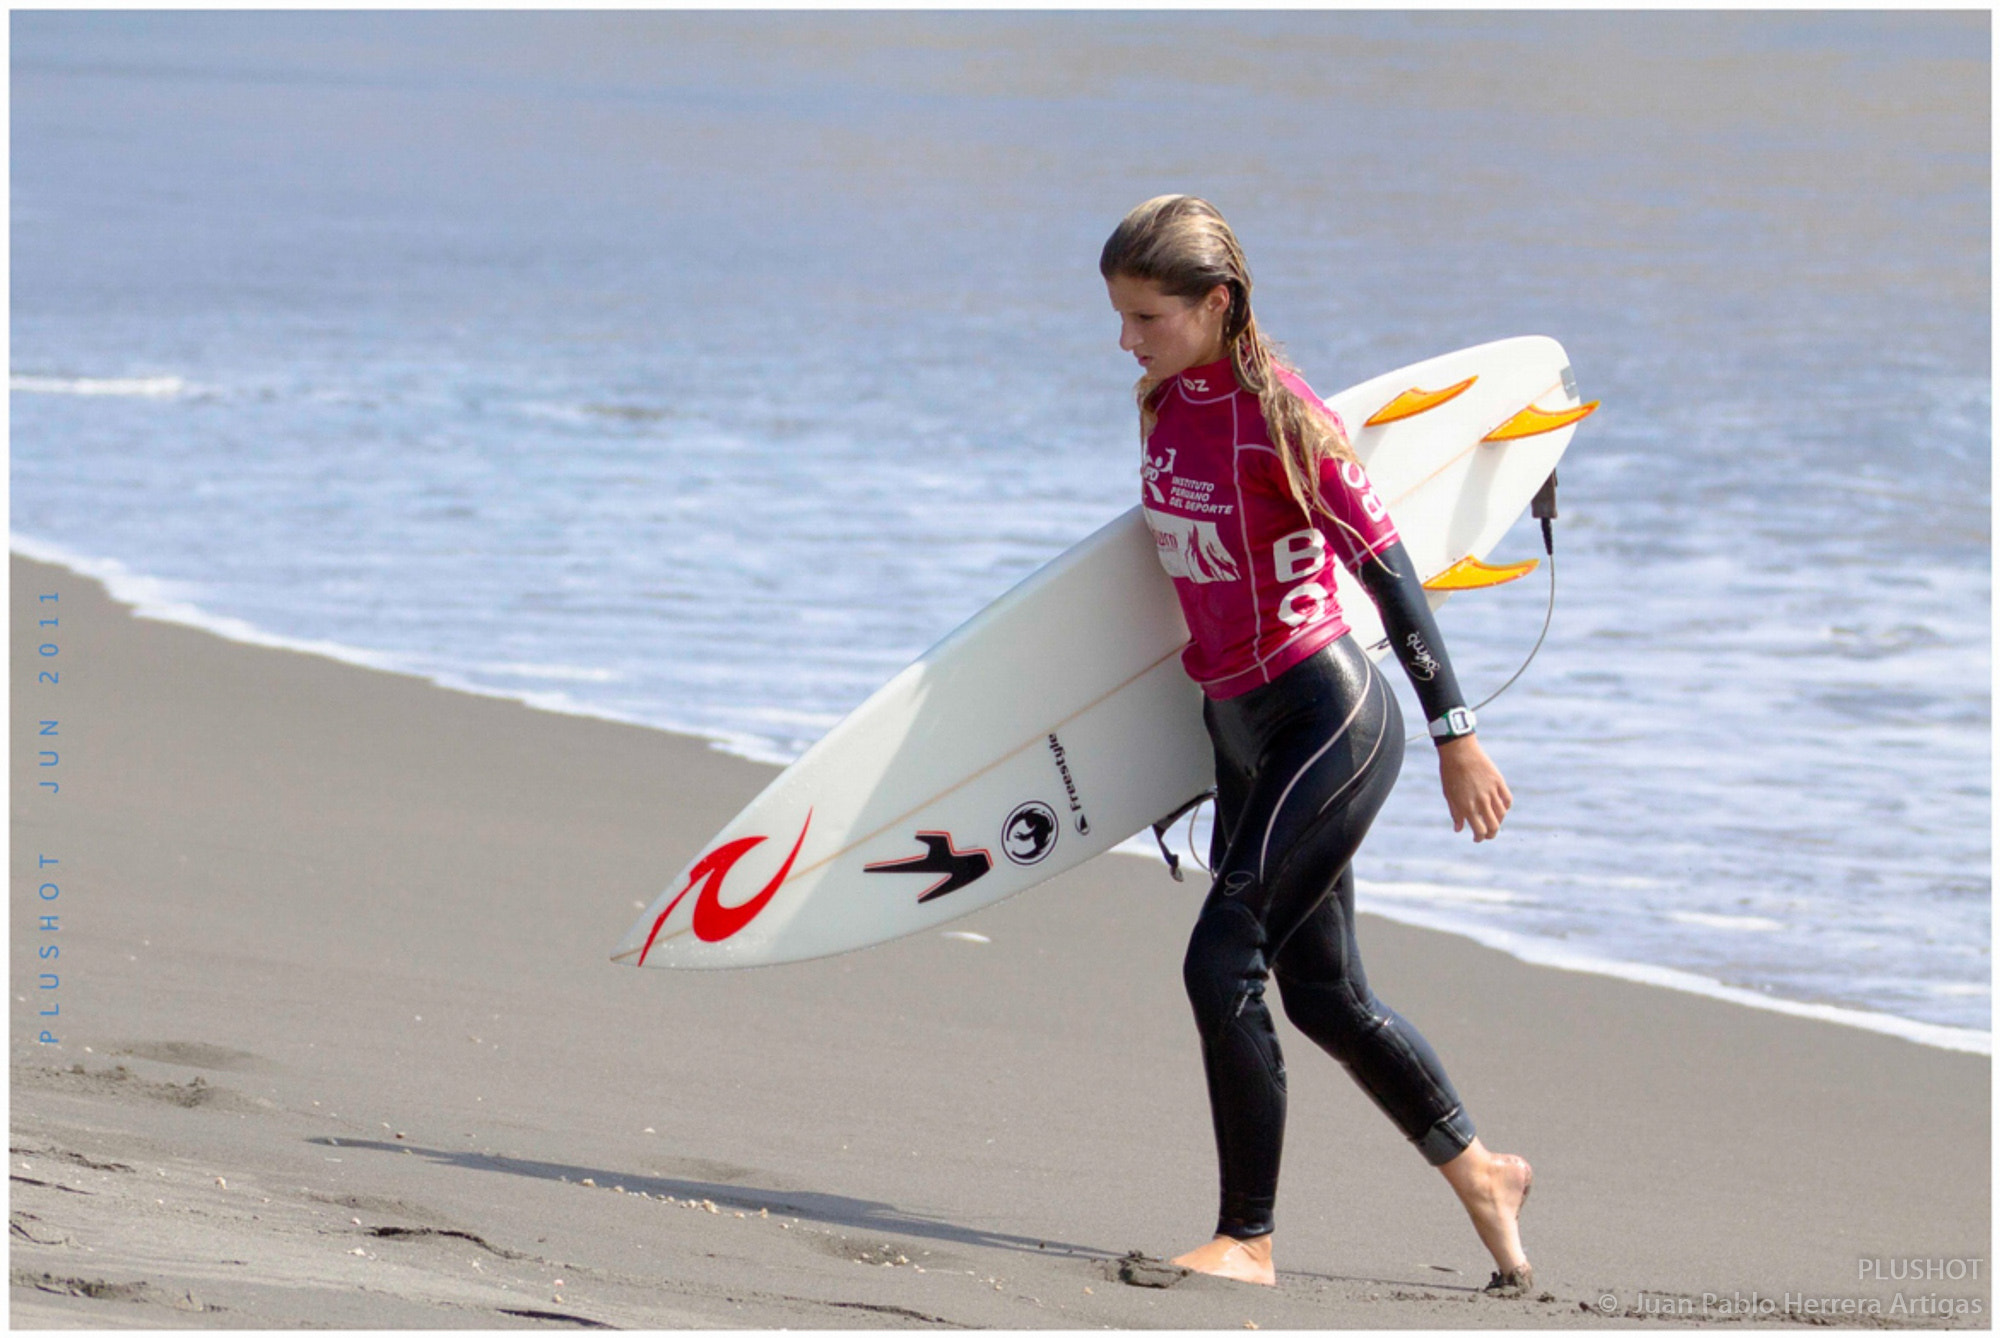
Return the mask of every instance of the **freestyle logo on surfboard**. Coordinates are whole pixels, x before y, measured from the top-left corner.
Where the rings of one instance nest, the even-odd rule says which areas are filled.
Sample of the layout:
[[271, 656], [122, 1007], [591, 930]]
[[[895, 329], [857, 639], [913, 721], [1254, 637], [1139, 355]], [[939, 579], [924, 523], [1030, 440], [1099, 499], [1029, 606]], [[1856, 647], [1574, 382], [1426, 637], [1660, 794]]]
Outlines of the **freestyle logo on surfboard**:
[[1081, 797], [1067, 760], [1067, 754], [1056, 733], [1052, 732], [1048, 735], [1048, 746], [1068, 797], [1070, 810], [1073, 814], [1077, 833], [1087, 836], [1091, 830], [1088, 818], [1084, 811]]

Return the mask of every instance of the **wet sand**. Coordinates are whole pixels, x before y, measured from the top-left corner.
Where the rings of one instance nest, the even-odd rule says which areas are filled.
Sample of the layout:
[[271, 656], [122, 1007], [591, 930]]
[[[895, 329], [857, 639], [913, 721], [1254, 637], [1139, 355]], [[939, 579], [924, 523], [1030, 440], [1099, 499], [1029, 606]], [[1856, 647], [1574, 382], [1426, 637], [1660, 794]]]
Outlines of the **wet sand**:
[[12, 558], [12, 1322], [19, 1327], [1002, 1327], [1392, 1328], [1768, 1320], [1990, 1325], [1990, 1060], [1874, 1034], [1516, 961], [1462, 939], [1363, 918], [1371, 981], [1437, 1045], [1491, 1147], [1527, 1155], [1538, 1174], [1523, 1226], [1539, 1285], [1521, 1301], [1479, 1295], [1491, 1266], [1447, 1189], [1334, 1065], [1281, 1020], [1293, 1091], [1274, 1291], [1196, 1278], [1162, 1290], [1116, 1280], [1123, 1253], [1172, 1254], [1204, 1239], [1214, 1206], [1214, 1156], [1178, 959], [1200, 891], [1143, 860], [1115, 855], [954, 925], [990, 943], [926, 936], [823, 962], [737, 973], [634, 972], [606, 958], [637, 910], [772, 773], [683, 736], [571, 717], [132, 616], [85, 577]]

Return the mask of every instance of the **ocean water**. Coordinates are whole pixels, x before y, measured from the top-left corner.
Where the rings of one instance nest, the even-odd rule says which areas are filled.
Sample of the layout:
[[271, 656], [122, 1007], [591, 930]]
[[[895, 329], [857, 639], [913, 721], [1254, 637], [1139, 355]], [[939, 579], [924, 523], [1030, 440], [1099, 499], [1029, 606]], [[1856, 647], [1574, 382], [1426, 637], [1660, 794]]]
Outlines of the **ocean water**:
[[[1361, 857], [1364, 904], [1549, 961], [1871, 1022], [1929, 1042], [1990, 1050], [1991, 754], [1990, 18], [1983, 14], [23, 13], [12, 15], [12, 545], [98, 573], [156, 613], [566, 709], [698, 732], [753, 758], [790, 759], [929, 643], [1136, 498], [1133, 374], [1093, 266], [1101, 240], [1129, 205], [1169, 189], [1205, 194], [1233, 220], [1253, 263], [1260, 320], [1325, 393], [1424, 356], [1516, 333], [1558, 336], [1596, 413], [1563, 464], [1554, 626], [1535, 665], [1481, 720], [1517, 800], [1500, 841], [1454, 837], [1421, 749]], [[1540, 578], [1454, 600], [1441, 619], [1463, 681], [1483, 697], [1535, 641], [1549, 589]], [[1525, 523], [1499, 556], [1540, 552]]]

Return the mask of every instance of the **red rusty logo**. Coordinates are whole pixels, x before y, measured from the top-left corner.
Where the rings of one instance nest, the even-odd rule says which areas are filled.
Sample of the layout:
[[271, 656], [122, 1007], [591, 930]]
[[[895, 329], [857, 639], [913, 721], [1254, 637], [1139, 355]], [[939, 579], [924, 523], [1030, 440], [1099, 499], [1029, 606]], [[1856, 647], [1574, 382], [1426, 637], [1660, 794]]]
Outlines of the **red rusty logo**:
[[728, 939], [750, 923], [767, 905], [787, 877], [798, 854], [811, 821], [810, 809], [803, 827], [783, 865], [757, 895], [736, 906], [722, 904], [721, 887], [729, 871], [742, 856], [767, 838], [758, 835], [729, 841], [704, 854], [689, 870], [687, 883], [656, 919], [637, 962], [641, 966], [668, 918], [690, 891], [701, 888], [691, 914], [692, 929], [699, 940], [712, 943]]

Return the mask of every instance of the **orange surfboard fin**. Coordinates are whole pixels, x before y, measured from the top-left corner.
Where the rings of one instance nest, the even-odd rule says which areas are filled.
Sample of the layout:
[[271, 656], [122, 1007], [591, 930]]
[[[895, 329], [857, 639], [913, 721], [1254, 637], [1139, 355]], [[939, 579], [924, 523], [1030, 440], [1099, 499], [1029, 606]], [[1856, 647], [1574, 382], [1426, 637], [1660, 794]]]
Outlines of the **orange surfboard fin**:
[[1532, 404], [1488, 434], [1482, 440], [1489, 443], [1513, 440], [1541, 434], [1572, 425], [1587, 416], [1598, 407], [1600, 401], [1593, 401], [1574, 408], [1551, 412], [1542, 410]]
[[1414, 387], [1399, 394], [1365, 422], [1364, 427], [1374, 427], [1412, 417], [1443, 404], [1463, 393], [1475, 383], [1478, 377], [1473, 377], [1439, 391], [1426, 391]]
[[1531, 558], [1520, 562], [1496, 566], [1486, 564], [1476, 557], [1466, 556], [1422, 584], [1426, 591], [1447, 592], [1486, 588], [1511, 582], [1527, 575], [1538, 567], [1540, 560]]

